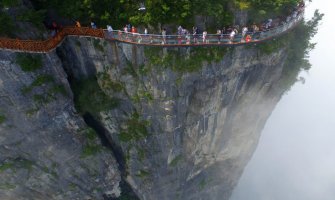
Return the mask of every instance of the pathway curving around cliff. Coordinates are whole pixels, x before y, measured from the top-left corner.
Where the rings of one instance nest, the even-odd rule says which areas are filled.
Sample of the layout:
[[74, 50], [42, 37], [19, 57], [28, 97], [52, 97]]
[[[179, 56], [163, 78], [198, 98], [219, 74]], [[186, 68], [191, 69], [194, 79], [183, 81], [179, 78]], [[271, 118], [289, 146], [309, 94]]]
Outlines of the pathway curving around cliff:
[[16, 39], [0, 38], [0, 49], [14, 51], [14, 52], [43, 53], [50, 52], [62, 43], [67, 36], [72, 36], [89, 37], [105, 39], [106, 40], [132, 44], [137, 45], [171, 47], [179, 47], [202, 46], [233, 46], [251, 44], [263, 42], [278, 37], [283, 34], [284, 34], [296, 26], [303, 18], [305, 12], [302, 12], [288, 22], [274, 28], [262, 31], [246, 33], [250, 36], [250, 41], [246, 40], [241, 34], [238, 34], [232, 39], [229, 34], [217, 35], [219, 34], [208, 34], [204, 40], [201, 35], [189, 36], [189, 37], [178, 35], [167, 35], [165, 36], [153, 34], [148, 34], [128, 33], [118, 30], [112, 31], [108, 31], [104, 29], [95, 29], [87, 27], [67, 27], [63, 28], [52, 38], [43, 41], [31, 40], [22, 40]]

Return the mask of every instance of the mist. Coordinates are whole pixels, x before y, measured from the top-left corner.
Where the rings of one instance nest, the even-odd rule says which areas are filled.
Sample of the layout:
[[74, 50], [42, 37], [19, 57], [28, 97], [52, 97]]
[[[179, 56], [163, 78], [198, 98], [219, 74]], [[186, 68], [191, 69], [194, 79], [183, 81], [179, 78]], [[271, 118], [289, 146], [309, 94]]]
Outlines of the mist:
[[303, 72], [299, 75], [305, 79], [305, 83], [297, 82], [280, 101], [269, 119], [263, 131], [257, 148], [232, 195], [231, 200], [335, 200], [335, 77], [335, 44], [334, 40], [335, 26], [335, 14], [334, 10], [335, 2], [330, 0], [315, 0], [307, 5], [305, 18], [309, 19], [313, 14], [314, 10], [318, 9], [325, 14], [318, 31], [312, 41], [317, 43], [315, 49], [310, 52], [310, 61], [312, 68], [307, 72]]

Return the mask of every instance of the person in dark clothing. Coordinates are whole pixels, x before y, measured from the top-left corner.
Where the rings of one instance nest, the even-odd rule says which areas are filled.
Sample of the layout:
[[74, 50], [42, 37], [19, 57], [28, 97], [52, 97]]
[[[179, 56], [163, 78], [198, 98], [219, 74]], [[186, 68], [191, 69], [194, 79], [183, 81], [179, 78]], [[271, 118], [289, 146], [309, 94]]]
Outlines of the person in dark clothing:
[[126, 26], [127, 30], [127, 32], [131, 32], [131, 28], [132, 28], [131, 24], [127, 24]]
[[197, 27], [193, 27], [193, 41], [194, 43], [198, 43], [198, 37], [199, 31]]

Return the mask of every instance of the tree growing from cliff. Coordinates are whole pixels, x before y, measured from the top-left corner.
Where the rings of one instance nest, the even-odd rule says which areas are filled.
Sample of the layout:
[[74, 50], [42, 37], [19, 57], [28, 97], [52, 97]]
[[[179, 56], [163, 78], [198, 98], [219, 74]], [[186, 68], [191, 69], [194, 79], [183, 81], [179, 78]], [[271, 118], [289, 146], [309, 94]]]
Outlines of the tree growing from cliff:
[[14, 24], [13, 20], [11, 19], [9, 15], [4, 12], [0, 12], [0, 25], [1, 23], [0, 31], [0, 35], [4, 35], [6, 36], [11, 35], [14, 30], [15, 27]]
[[288, 35], [288, 58], [286, 59], [286, 63], [284, 68], [282, 77], [280, 85], [286, 89], [290, 89], [293, 84], [298, 80], [297, 78], [301, 70], [309, 70], [311, 66], [308, 59], [310, 50], [314, 49], [316, 44], [310, 42], [312, 37], [317, 33], [318, 26], [324, 15], [317, 10], [316, 10], [312, 19], [306, 22], [301, 23], [300, 25], [296, 27], [294, 31]]

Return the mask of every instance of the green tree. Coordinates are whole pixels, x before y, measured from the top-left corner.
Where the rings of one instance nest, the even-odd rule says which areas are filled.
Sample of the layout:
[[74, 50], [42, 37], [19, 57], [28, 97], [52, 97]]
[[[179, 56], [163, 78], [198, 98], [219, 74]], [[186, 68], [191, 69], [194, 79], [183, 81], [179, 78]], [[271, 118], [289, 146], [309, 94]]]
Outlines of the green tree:
[[[235, 9], [248, 9], [251, 16], [261, 16], [261, 19], [265, 19], [269, 15], [275, 15], [287, 12], [297, 4], [301, 0], [234, 0], [232, 1], [226, 0], [144, 0], [69, 0], [65, 1], [53, 0], [31, 0], [36, 9], [56, 9], [60, 15], [75, 20], [80, 20], [82, 24], [89, 23], [91, 19], [96, 22], [99, 27], [104, 27], [109, 24], [118, 29], [122, 28], [127, 23], [131, 23], [137, 26], [140, 25], [150, 26], [158, 29], [165, 25], [170, 24], [181, 25], [185, 27], [190, 28], [194, 23], [195, 16], [209, 17], [216, 22], [213, 26], [232, 24], [232, 17], [231, 8], [235, 6]], [[141, 11], [138, 10], [141, 2], [145, 2], [146, 11]]]
[[7, 36], [12, 34], [14, 30], [15, 26], [14, 27], [14, 23], [12, 19], [8, 14], [4, 12], [0, 12], [0, 35], [4, 35]]
[[18, 5], [19, 5], [20, 1], [21, 0], [0, 0], [0, 8], [14, 7]]

